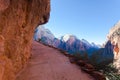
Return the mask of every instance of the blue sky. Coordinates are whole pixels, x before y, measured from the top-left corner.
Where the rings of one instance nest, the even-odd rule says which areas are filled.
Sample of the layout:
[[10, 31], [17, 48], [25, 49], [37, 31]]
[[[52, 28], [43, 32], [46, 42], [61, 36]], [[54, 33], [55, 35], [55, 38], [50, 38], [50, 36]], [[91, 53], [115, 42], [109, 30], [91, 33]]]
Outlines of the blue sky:
[[105, 42], [106, 40], [106, 36], [108, 33], [111, 27], [120, 20], [120, 0], [51, 0], [51, 13], [49, 21], [45, 26], [46, 28], [50, 29], [53, 34], [57, 37], [59, 37], [66, 34], [71, 34], [75, 35], [80, 39], [84, 38], [90, 42], [94, 42], [98, 44], [101, 44]]

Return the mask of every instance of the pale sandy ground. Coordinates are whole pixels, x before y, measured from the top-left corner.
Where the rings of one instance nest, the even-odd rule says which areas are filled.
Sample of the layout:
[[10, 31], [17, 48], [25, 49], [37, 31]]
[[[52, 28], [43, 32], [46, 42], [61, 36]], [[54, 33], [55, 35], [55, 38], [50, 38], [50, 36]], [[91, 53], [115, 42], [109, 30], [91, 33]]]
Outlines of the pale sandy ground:
[[75, 65], [70, 63], [68, 58], [59, 52], [59, 51], [49, 47], [45, 46], [34, 41], [33, 40], [32, 55], [32, 56], [28, 63], [28, 64], [24, 70], [20, 73], [16, 80], [94, 80], [93, 78], [86, 73], [82, 71], [81, 70], [78, 66]]

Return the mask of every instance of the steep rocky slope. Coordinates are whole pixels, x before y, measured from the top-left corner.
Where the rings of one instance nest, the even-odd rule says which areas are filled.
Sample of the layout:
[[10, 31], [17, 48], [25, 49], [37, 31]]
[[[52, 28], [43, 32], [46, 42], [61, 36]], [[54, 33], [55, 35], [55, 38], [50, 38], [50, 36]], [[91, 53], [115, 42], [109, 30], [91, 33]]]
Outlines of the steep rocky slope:
[[112, 29], [109, 31], [108, 38], [111, 42], [114, 47], [113, 49], [114, 55], [114, 65], [115, 65], [118, 70], [119, 68], [119, 73], [120, 71], [120, 20], [118, 23], [114, 25]]
[[24, 66], [25, 65], [27, 61], [30, 56], [31, 43], [33, 35], [33, 34], [35, 27], [39, 25], [39, 24], [43, 24], [47, 22], [48, 22], [50, 9], [50, 1], [48, 0], [0, 0], [0, 80], [14, 80], [15, 76], [14, 74], [18, 73]]
[[93, 77], [92, 77], [88, 74], [82, 71], [81, 70], [79, 67], [74, 64], [72, 64], [69, 62], [69, 58], [64, 56], [61, 52], [56, 49], [48, 47], [49, 46], [44, 46], [43, 44], [39, 43], [38, 43], [34, 41], [33, 43], [32, 50], [32, 55], [31, 59], [30, 59], [28, 64], [25, 68], [21, 73], [22, 74], [18, 75], [17, 80], [94, 80]]

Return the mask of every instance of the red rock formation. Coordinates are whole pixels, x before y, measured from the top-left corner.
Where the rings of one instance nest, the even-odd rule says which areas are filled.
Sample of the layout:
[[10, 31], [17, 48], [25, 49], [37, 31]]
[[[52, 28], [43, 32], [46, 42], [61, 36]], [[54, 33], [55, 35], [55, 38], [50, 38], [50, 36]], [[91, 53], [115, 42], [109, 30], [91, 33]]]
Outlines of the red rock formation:
[[114, 46], [114, 50], [113, 48], [114, 52], [114, 60], [115, 58], [114, 63], [115, 67], [119, 70], [120, 73], [120, 21], [114, 26], [113, 27], [110, 31], [108, 35], [108, 38]]
[[50, 9], [50, 1], [48, 0], [0, 0], [0, 35], [0, 80], [14, 80], [14, 74], [18, 73], [24, 66], [27, 62], [28, 58], [30, 57], [30, 53], [31, 43], [33, 35], [34, 30], [38, 25], [43, 24], [47, 22], [48, 22]]
[[7, 7], [8, 9], [9, 3], [10, 5], [10, 0], [0, 0], [0, 11], [5, 10]]
[[119, 48], [117, 43], [114, 47], [114, 53], [115, 51], [117, 56], [119, 52]]

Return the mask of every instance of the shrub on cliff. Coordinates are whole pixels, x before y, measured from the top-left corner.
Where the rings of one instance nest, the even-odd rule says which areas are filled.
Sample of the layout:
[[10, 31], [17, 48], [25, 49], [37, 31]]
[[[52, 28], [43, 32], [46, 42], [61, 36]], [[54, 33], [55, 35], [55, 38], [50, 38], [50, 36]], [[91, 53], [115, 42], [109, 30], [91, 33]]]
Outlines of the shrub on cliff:
[[85, 52], [81, 52], [75, 53], [73, 55], [76, 59], [81, 60], [86, 60], [84, 61], [88, 60], [88, 56], [87, 52], [83, 51]]

